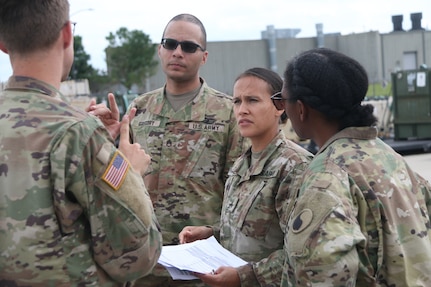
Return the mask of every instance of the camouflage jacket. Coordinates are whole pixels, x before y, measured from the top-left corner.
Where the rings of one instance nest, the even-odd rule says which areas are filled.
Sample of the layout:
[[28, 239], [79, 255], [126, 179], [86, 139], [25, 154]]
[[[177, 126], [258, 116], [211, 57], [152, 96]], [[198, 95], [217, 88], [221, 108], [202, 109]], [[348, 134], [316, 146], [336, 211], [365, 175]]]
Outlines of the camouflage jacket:
[[251, 166], [251, 148], [236, 161], [230, 172], [226, 186], [220, 225], [220, 242], [227, 249], [250, 263], [251, 264], [238, 268], [242, 286], [276, 286], [280, 285], [284, 256], [283, 249], [284, 229], [280, 224], [280, 219], [285, 212], [284, 208], [290, 197], [290, 191], [298, 188], [297, 184], [300, 180], [302, 173], [312, 158], [312, 154], [301, 147], [285, 138], [282, 130], [263, 151], [255, 164]]
[[223, 197], [224, 186], [228, 171], [235, 159], [239, 157], [242, 151], [242, 139], [239, 134], [233, 112], [233, 105], [230, 97], [208, 87], [204, 81], [200, 91], [192, 102], [179, 110], [175, 112], [164, 96], [164, 87], [140, 96], [131, 105], [137, 107], [137, 113], [131, 124], [134, 141], [139, 143], [152, 156], [152, 163], [144, 179], [154, 205], [157, 218], [161, 226], [164, 244], [178, 244], [178, 234], [185, 225], [212, 225], [219, 221]]
[[321, 286], [431, 286], [431, 235], [430, 231], [431, 187], [428, 182], [409, 168], [403, 158], [377, 137], [376, 128], [346, 128], [331, 138], [321, 149], [305, 172], [297, 202], [289, 221], [285, 239], [286, 261], [283, 273], [282, 286], [311, 286], [315, 284]]
[[127, 160], [115, 147], [102, 123], [96, 118], [74, 108], [63, 101], [59, 92], [54, 88], [34, 79], [22, 77], [11, 77], [5, 91], [0, 92], [0, 286], [121, 286], [149, 273], [157, 262], [161, 249], [161, 236], [149, 196], [141, 176], [132, 170]]
[[[152, 162], [144, 179], [152, 200], [156, 215], [161, 227], [164, 245], [179, 244], [178, 235], [184, 226], [218, 225], [219, 222], [225, 183], [229, 169], [243, 151], [244, 140], [239, 134], [233, 111], [232, 98], [211, 88], [201, 78], [202, 86], [197, 96], [188, 104], [177, 111], [173, 109], [164, 95], [164, 87], [137, 97], [129, 108], [136, 107], [137, 113], [131, 124], [132, 138], [134, 142], [138, 142], [152, 156]], [[150, 282], [146, 279], [139, 281], [137, 286], [157, 286], [161, 284], [160, 277], [170, 278], [164, 267], [158, 264], [153, 272], [156, 282]], [[183, 282], [187, 284], [195, 285], [195, 282]]]

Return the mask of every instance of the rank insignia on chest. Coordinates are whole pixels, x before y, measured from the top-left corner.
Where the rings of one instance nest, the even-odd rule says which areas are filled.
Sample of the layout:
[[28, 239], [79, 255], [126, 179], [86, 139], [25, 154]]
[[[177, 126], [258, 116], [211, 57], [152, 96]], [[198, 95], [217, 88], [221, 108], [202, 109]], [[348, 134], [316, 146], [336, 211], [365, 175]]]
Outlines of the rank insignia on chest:
[[127, 174], [129, 168], [129, 164], [127, 160], [117, 151], [114, 155], [103, 175], [102, 180], [106, 182], [109, 185], [115, 190], [118, 190], [123, 182]]

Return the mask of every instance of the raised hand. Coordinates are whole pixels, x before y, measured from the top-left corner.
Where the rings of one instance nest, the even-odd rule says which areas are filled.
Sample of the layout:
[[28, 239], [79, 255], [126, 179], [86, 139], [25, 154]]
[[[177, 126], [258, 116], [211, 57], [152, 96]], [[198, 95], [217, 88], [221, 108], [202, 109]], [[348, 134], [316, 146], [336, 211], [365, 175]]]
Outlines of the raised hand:
[[129, 161], [131, 165], [135, 170], [137, 172], [143, 175], [147, 169], [151, 161], [151, 157], [141, 148], [140, 144], [136, 143], [131, 144], [129, 140], [129, 116], [124, 114], [120, 127], [120, 131], [119, 150], [126, 156]]
[[[116, 103], [114, 94], [108, 93], [109, 109], [104, 103], [96, 104], [94, 100], [91, 101], [89, 106], [86, 109], [87, 112], [99, 118], [102, 122], [114, 140], [117, 138], [120, 133], [120, 129], [121, 125], [120, 120], [119, 122], [120, 115], [117, 103]], [[134, 108], [130, 110], [129, 117], [130, 122], [134, 117], [136, 113], [136, 109]]]

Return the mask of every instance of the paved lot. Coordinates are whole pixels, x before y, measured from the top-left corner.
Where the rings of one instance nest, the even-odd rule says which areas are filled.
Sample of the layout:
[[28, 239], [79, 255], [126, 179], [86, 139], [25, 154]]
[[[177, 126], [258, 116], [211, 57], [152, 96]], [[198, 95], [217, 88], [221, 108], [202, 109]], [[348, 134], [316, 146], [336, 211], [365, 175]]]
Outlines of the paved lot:
[[404, 157], [413, 170], [414, 170], [429, 181], [431, 182], [431, 153], [423, 153], [421, 154], [408, 155], [404, 156]]

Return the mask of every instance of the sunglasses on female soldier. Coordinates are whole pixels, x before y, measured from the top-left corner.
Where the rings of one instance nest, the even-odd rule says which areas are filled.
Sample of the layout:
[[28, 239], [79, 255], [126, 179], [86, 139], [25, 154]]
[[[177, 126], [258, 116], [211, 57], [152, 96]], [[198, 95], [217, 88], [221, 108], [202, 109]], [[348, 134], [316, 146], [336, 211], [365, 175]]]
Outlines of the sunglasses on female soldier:
[[190, 41], [179, 41], [174, 39], [168, 38], [163, 38], [161, 42], [161, 44], [165, 49], [170, 50], [174, 50], [180, 45], [183, 52], [190, 53], [195, 53], [198, 48], [202, 50], [202, 52], [206, 50], [200, 46], [200, 45]]
[[283, 98], [282, 96], [282, 92], [277, 92], [270, 97], [277, 110], [284, 110], [285, 108], [286, 102], [296, 102], [296, 99], [288, 98]]
[[286, 101], [283, 97], [282, 99], [282, 94], [281, 92], [277, 92], [270, 97], [273, 103], [277, 110], [284, 110], [285, 106], [285, 101]]

